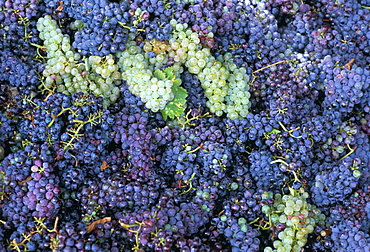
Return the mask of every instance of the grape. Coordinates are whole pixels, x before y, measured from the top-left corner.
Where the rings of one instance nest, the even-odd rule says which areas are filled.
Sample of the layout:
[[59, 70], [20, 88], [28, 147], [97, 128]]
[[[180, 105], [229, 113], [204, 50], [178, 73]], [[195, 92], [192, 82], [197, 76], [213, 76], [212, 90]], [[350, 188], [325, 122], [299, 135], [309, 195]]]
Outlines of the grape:
[[[291, 247], [296, 247], [299, 251], [307, 242], [308, 234], [314, 231], [314, 225], [322, 225], [324, 220], [325, 219], [320, 220], [320, 216], [321, 214], [319, 210], [306, 202], [305, 191], [301, 188], [298, 192], [291, 188], [290, 190], [290, 194], [286, 194], [282, 198], [280, 194], [275, 194], [274, 203], [271, 208], [266, 209], [262, 208], [262, 211], [267, 215], [274, 213], [275, 217], [279, 223], [284, 224], [286, 227], [281, 231], [277, 231], [279, 240], [274, 241], [273, 245], [276, 250], [291, 251]], [[308, 215], [301, 214], [302, 211], [309, 211]], [[294, 207], [297, 203], [301, 206], [295, 209]], [[276, 207], [279, 206], [279, 211]], [[267, 205], [263, 206], [267, 208]]]

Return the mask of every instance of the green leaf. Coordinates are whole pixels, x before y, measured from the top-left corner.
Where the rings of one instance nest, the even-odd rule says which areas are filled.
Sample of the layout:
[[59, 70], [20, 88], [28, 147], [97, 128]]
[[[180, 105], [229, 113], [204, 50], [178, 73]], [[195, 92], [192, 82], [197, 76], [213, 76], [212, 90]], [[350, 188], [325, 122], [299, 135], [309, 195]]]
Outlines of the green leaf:
[[173, 84], [173, 87], [179, 87], [181, 84], [181, 80], [179, 79], [174, 79], [172, 80]]
[[[177, 79], [174, 83], [172, 90], [174, 94], [174, 99], [168, 103], [164, 109], [161, 112], [164, 119], [167, 120], [168, 117], [172, 119], [176, 117], [181, 115], [185, 110], [187, 92], [184, 88], [180, 87], [181, 81]], [[174, 85], [177, 80], [179, 84]]]
[[154, 76], [160, 80], [162, 80], [166, 78], [166, 76], [163, 71], [162, 71], [158, 69], [154, 72]]
[[176, 77], [173, 72], [173, 68], [171, 67], [168, 67], [162, 71], [166, 74], [166, 78], [170, 80], [174, 79]]
[[184, 88], [180, 87], [181, 83], [181, 80], [176, 78], [176, 76], [173, 72], [173, 68], [172, 67], [168, 67], [162, 71], [157, 69], [154, 73], [154, 76], [158, 78], [160, 80], [167, 79], [172, 81], [173, 82], [172, 91], [174, 95], [174, 99], [169, 102], [163, 110], [161, 110], [162, 116], [166, 121], [168, 117], [172, 119], [173, 119], [178, 116], [179, 116], [185, 111], [187, 92]]

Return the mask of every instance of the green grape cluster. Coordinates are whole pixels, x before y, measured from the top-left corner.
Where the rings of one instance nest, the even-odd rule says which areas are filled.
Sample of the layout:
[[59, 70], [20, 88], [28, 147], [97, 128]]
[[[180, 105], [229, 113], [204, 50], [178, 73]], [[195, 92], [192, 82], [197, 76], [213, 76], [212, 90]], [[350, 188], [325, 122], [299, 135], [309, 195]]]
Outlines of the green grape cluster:
[[[80, 73], [83, 69], [83, 66], [77, 64], [76, 62], [81, 59], [80, 55], [72, 50], [69, 35], [63, 35], [61, 31], [58, 27], [56, 21], [49, 16], [44, 17], [39, 19], [37, 23], [37, 28], [40, 33], [38, 37], [44, 41], [44, 45], [47, 53], [47, 61], [42, 75], [45, 77], [44, 84], [49, 89], [55, 86], [59, 86], [59, 91], [65, 91], [71, 93], [75, 92], [74, 85], [83, 85], [83, 79]], [[65, 83], [65, 86], [61, 85]]]
[[[156, 67], [156, 62], [149, 60], [148, 56], [145, 55], [143, 49], [138, 46], [135, 41], [131, 40], [126, 45], [127, 50], [121, 53], [117, 53], [117, 57], [119, 58], [118, 65], [122, 73], [122, 78], [127, 81], [130, 91], [135, 95], [139, 96], [145, 104], [147, 108], [155, 112], [164, 109], [168, 102], [174, 98], [172, 90], [173, 81], [166, 78], [161, 79], [156, 77], [153, 72], [160, 67]], [[129, 34], [129, 38], [133, 39], [133, 34]], [[160, 59], [158, 62], [162, 63], [164, 59]]]
[[[186, 33], [183, 32], [179, 35], [175, 32], [169, 41], [146, 40], [142, 48], [137, 45], [134, 34], [129, 34], [129, 40], [126, 45], [127, 51], [116, 53], [119, 59], [118, 64], [122, 73], [122, 78], [126, 80], [129, 86], [129, 90], [134, 94], [140, 97], [147, 107], [155, 112], [164, 110], [167, 105], [175, 98], [173, 87], [173, 79], [161, 78], [155, 75], [156, 71], [166, 68], [170, 66], [176, 80], [181, 81], [178, 77], [183, 71], [183, 65], [185, 64], [187, 57], [188, 46], [194, 50], [201, 48], [200, 41], [197, 34], [194, 33], [192, 37], [195, 41], [185, 38], [193, 33], [189, 29]], [[187, 28], [187, 24], [177, 24], [177, 32]], [[154, 57], [148, 57], [151, 51], [156, 53]], [[171, 59], [174, 59], [171, 65], [165, 65]], [[181, 38], [181, 43], [179, 42]], [[181, 105], [185, 106], [186, 104]]]
[[[249, 100], [250, 96], [248, 83], [249, 79], [245, 68], [238, 68], [233, 62], [232, 54], [228, 53], [217, 58], [213, 57], [209, 48], [202, 48], [198, 34], [188, 29], [186, 24], [178, 24], [173, 19], [170, 23], [174, 28], [174, 32], [169, 42], [172, 48], [176, 50], [174, 57], [175, 62], [183, 63], [188, 69], [189, 73], [197, 74], [202, 86], [205, 90], [205, 94], [208, 99], [207, 106], [211, 112], [219, 116], [226, 112], [228, 118], [232, 119], [243, 118], [247, 115], [250, 104]], [[207, 35], [212, 38], [212, 32]]]
[[48, 15], [39, 19], [37, 23], [37, 28], [40, 33], [39, 36], [44, 42], [44, 46], [47, 53], [47, 60], [43, 74], [44, 78], [43, 85], [48, 89], [56, 88], [56, 91], [70, 95], [78, 92], [91, 93], [104, 98], [103, 106], [106, 107], [115, 102], [119, 95], [119, 89], [117, 86], [121, 81], [121, 75], [112, 55], [104, 57], [90, 56], [92, 57], [82, 59], [80, 54], [74, 51], [70, 43], [70, 37], [67, 35], [63, 35], [61, 31], [58, 27], [57, 22]]
[[274, 203], [272, 206], [266, 205], [262, 206], [262, 211], [268, 216], [270, 224], [274, 227], [278, 225], [284, 225], [285, 227], [282, 231], [278, 233], [278, 239], [272, 242], [274, 249], [270, 247], [266, 247], [263, 251], [268, 252], [274, 251], [281, 252], [300, 252], [302, 247], [304, 247], [307, 242], [307, 238], [309, 233], [313, 232], [316, 225], [321, 225], [325, 224], [325, 215], [320, 212], [316, 207], [307, 203], [308, 193], [302, 188], [297, 191], [289, 187], [290, 191], [289, 195], [274, 194]]
[[[172, 19], [170, 23], [173, 27], [173, 31], [168, 41], [145, 40], [142, 48], [134, 41], [135, 37], [132, 33], [129, 36], [130, 40], [127, 44], [127, 51], [120, 53], [116, 53], [119, 60], [118, 64], [122, 73], [122, 78], [126, 80], [132, 93], [140, 97], [147, 107], [153, 111], [163, 110], [166, 106], [174, 97], [170, 79], [159, 81], [153, 73], [157, 70], [162, 69], [167, 67], [169, 62], [175, 76], [180, 76], [185, 66], [191, 74], [197, 74], [202, 86], [205, 90], [205, 94], [208, 99], [207, 106], [211, 112], [219, 116], [226, 112], [228, 117], [232, 119], [246, 117], [250, 104], [249, 100], [250, 96], [248, 83], [249, 79], [245, 68], [239, 68], [233, 63], [232, 55], [228, 53], [216, 59], [211, 53], [210, 49], [202, 46], [198, 34], [192, 31], [187, 24], [181, 24]], [[149, 53], [155, 53], [154, 57], [149, 57]], [[212, 36], [211, 32], [208, 36]]]
[[94, 56], [90, 56], [85, 62], [85, 67], [86, 71], [81, 74], [86, 77], [85, 83], [86, 90], [82, 91], [90, 92], [97, 96], [103, 96], [104, 100], [104, 107], [114, 103], [118, 98], [120, 94], [119, 88], [117, 86], [121, 84], [121, 74], [115, 61], [113, 55], [108, 55], [104, 57]]
[[[114, 56], [110, 55], [105, 57], [91, 56], [87, 58], [83, 58], [71, 48], [69, 35], [63, 35], [56, 22], [48, 16], [38, 19], [37, 28], [40, 32], [40, 37], [44, 42], [48, 59], [43, 74], [45, 78], [44, 84], [47, 89], [52, 89], [56, 87], [57, 91], [69, 94], [80, 92], [91, 93], [104, 98], [104, 108], [115, 102], [119, 95], [118, 85], [122, 79], [126, 80], [130, 91], [141, 98], [147, 108], [155, 112], [160, 111], [166, 111], [173, 116], [177, 115], [182, 109], [168, 109], [168, 104], [176, 99], [175, 106], [183, 108], [187, 105], [181, 103], [186, 94], [179, 86], [181, 82], [179, 77], [186, 66], [190, 73], [197, 74], [208, 99], [207, 104], [211, 112], [219, 116], [225, 113], [232, 119], [245, 117], [248, 113], [250, 96], [248, 82], [249, 78], [244, 68], [238, 68], [232, 61], [232, 57], [229, 53], [217, 58], [213, 57], [209, 48], [202, 48], [198, 34], [191, 31], [186, 24], [180, 24], [173, 20], [169, 23], [175, 28], [169, 41], [145, 41], [142, 48], [135, 43], [136, 34], [129, 34], [129, 40], [126, 46], [127, 50], [117, 53], [118, 63], [115, 63]], [[154, 74], [170, 66], [174, 76], [171, 80], [165, 75], [161, 77]], [[75, 21], [72, 26], [76, 29], [82, 27], [84, 23]], [[149, 52], [155, 53], [154, 57], [149, 57]], [[207, 35], [212, 37], [212, 32]]]
[[248, 81], [249, 83], [249, 77], [246, 73], [246, 69], [237, 67], [233, 62], [232, 56], [229, 52], [224, 55], [219, 57], [219, 60], [225, 67], [229, 74], [226, 80], [228, 85], [228, 91], [226, 97], [225, 96], [226, 107], [225, 111], [230, 119], [240, 118], [244, 118], [248, 113], [251, 104], [249, 100], [250, 97]]

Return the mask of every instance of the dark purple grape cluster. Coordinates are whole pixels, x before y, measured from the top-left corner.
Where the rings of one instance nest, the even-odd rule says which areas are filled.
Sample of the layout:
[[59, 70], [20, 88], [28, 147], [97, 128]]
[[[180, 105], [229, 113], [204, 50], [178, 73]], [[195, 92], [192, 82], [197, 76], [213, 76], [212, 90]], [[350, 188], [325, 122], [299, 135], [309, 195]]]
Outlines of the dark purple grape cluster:
[[197, 76], [192, 74], [187, 71], [181, 75], [181, 79], [183, 84], [183, 87], [188, 91], [187, 102], [187, 108], [188, 110], [192, 110], [194, 115], [199, 114], [205, 114], [206, 112], [206, 101], [207, 101], [204, 95], [204, 90], [201, 86], [201, 84]]
[[43, 1], [33, 0], [17, 0], [13, 1], [7, 0], [0, 0], [0, 34], [1, 38], [0, 45], [0, 50], [11, 50], [16, 56], [21, 56], [25, 59], [30, 59], [36, 55], [36, 48], [31, 44], [40, 44], [40, 40], [38, 36], [38, 32], [36, 28], [36, 24], [37, 20], [45, 10], [45, 7]]
[[282, 15], [294, 15], [299, 11], [303, 12], [311, 7], [307, 4], [303, 4], [303, 2], [295, 0], [273, 0], [268, 2], [270, 4], [272, 8], [277, 8]]
[[114, 128], [113, 127], [114, 132], [112, 136], [116, 144], [120, 144], [125, 157], [129, 160], [131, 165], [135, 167], [139, 167], [145, 170], [149, 170], [152, 165], [154, 160], [156, 160], [155, 154], [156, 150], [156, 146], [152, 143], [153, 133], [147, 129], [148, 119], [140, 114], [130, 115], [119, 113], [115, 115], [116, 117]]
[[3, 132], [0, 136], [0, 159], [3, 159], [7, 153], [9, 153], [12, 147], [15, 148], [18, 144], [19, 146], [22, 139], [22, 138], [20, 134], [16, 133], [16, 128], [15, 121], [10, 117], [4, 113], [0, 115], [0, 131]]
[[169, 23], [173, 17], [180, 18], [181, 16], [185, 16], [185, 20], [180, 23], [186, 23], [189, 19], [190, 15], [189, 15], [188, 11], [184, 11], [185, 3], [182, 1], [152, 1], [146, 0], [148, 1], [132, 1], [129, 7], [129, 14], [134, 26], [130, 30], [144, 36], [144, 38], [151, 40], [155, 39], [161, 41], [165, 40], [169, 40], [170, 35], [173, 29], [173, 28]]
[[356, 65], [352, 65], [352, 69], [346, 68], [335, 67], [335, 62], [330, 56], [324, 57], [323, 70], [329, 70], [324, 81], [324, 87], [326, 96], [323, 103], [327, 109], [327, 113], [333, 113], [333, 111], [338, 111], [345, 116], [352, 112], [358, 104], [362, 102], [362, 97], [366, 95], [368, 87], [366, 80], [367, 74], [362, 75], [361, 73], [367, 72], [368, 74], [369, 70], [362, 67], [356, 67]]
[[249, 161], [251, 164], [250, 168], [251, 176], [254, 180], [258, 187], [259, 188], [264, 188], [265, 190], [278, 191], [287, 181], [289, 175], [285, 174], [285, 170], [280, 168], [279, 164], [273, 163], [273, 155], [270, 151], [266, 150], [262, 150], [258, 151], [252, 151], [249, 157]]
[[225, 176], [227, 168], [230, 164], [231, 155], [227, 147], [221, 143], [225, 141], [221, 130], [214, 126], [208, 127], [201, 123], [197, 128], [174, 128], [170, 136], [171, 142], [167, 144], [160, 161], [160, 166], [164, 174], [170, 171], [175, 174], [173, 183], [177, 188], [185, 187], [185, 191], [192, 188], [192, 187], [201, 186], [202, 181], [207, 182], [213, 181], [219, 183]]
[[[4, 229], [4, 224], [2, 223], [0, 223], [0, 237], [3, 241], [5, 239], [4, 235], [5, 227]], [[0, 244], [0, 249], [4, 251], [6, 251], [5, 245], [4, 244]]]
[[355, 160], [345, 159], [342, 161], [337, 163], [332, 166], [325, 166], [326, 170], [324, 170], [316, 175], [315, 181], [311, 189], [314, 203], [319, 206], [326, 206], [330, 205], [335, 204], [344, 200], [348, 196], [352, 194], [352, 192], [357, 186], [359, 178], [353, 175], [351, 169], [352, 168], [359, 165], [362, 160]]
[[[286, 30], [286, 32], [282, 33], [283, 37], [293, 49], [299, 52], [303, 53], [305, 49], [312, 51], [312, 46], [319, 46], [319, 43], [314, 43], [314, 45], [309, 42], [313, 40], [312, 33], [314, 32], [318, 32], [318, 27], [324, 23], [323, 18], [323, 14], [320, 12], [315, 12], [311, 10], [311, 6], [307, 5], [304, 5], [300, 7], [300, 10], [294, 15], [281, 20], [286, 21], [284, 20], [289, 19], [285, 22], [288, 24], [285, 26], [281, 26], [279, 30]], [[282, 15], [283, 11], [281, 12], [277, 10], [279, 8], [275, 7], [276, 12]], [[292, 21], [288, 20], [292, 19]]]
[[[141, 209], [136, 211], [129, 211], [119, 217], [119, 221], [122, 227], [126, 229], [127, 236], [133, 241], [137, 239], [135, 231], [139, 231], [140, 240], [143, 247], [149, 249], [164, 250], [171, 249], [172, 246], [176, 247], [198, 249], [202, 248], [207, 251], [211, 251], [212, 247], [216, 248], [223, 245], [217, 243], [212, 245], [209, 241], [205, 240], [198, 236], [201, 231], [205, 230], [204, 225], [209, 222], [209, 214], [213, 210], [206, 207], [209, 206], [209, 195], [205, 192], [198, 191], [195, 197], [189, 202], [182, 202], [178, 204], [175, 199], [179, 196], [180, 191], [166, 189], [161, 195], [157, 204], [150, 209], [146, 210]], [[218, 234], [213, 235], [218, 236]]]
[[367, 251], [369, 248], [369, 244], [370, 238], [368, 234], [369, 228], [367, 214], [368, 216], [367, 207], [369, 199], [368, 189], [365, 187], [365, 191], [361, 190], [356, 191], [349, 199], [342, 204], [331, 208], [328, 220], [328, 224], [330, 225], [330, 229], [325, 232], [328, 237], [328, 242], [334, 250], [350, 250]]
[[242, 153], [248, 151], [247, 147], [253, 144], [259, 147], [261, 147], [268, 136], [274, 133], [274, 129], [279, 128], [279, 125], [275, 119], [269, 117], [264, 113], [259, 114], [249, 113], [245, 119], [237, 119], [233, 120], [227, 119], [225, 120], [226, 136], [226, 141], [229, 147], [233, 153]]
[[27, 146], [25, 150], [21, 150], [7, 156], [3, 161], [0, 169], [3, 174], [3, 192], [5, 195], [9, 194], [9, 198], [4, 199], [3, 215], [15, 226], [21, 224], [25, 224], [33, 218], [47, 217], [51, 219], [55, 218], [60, 207], [59, 197], [61, 190], [59, 186], [59, 179], [54, 172], [53, 161], [51, 150], [45, 145], [32, 144]]
[[224, 236], [227, 241], [229, 241], [233, 251], [258, 251], [260, 244], [260, 240], [258, 239], [259, 231], [255, 229], [251, 226], [247, 224], [245, 218], [239, 218], [231, 216], [222, 215], [217, 222], [217, 226], [220, 230], [220, 234]]
[[370, 114], [366, 114], [363, 118], [361, 118], [360, 122], [361, 126], [361, 130], [362, 130], [368, 135], [370, 135]]
[[112, 2], [106, 0], [95, 3], [95, 1], [70, 0], [62, 1], [49, 0], [45, 2], [46, 8], [45, 12], [49, 14], [56, 13], [62, 17], [66, 14], [69, 18], [73, 18], [76, 22], [71, 23], [71, 29], [75, 30], [74, 37], [73, 47], [77, 49], [79, 53], [85, 56], [90, 55], [105, 56], [109, 54], [113, 54], [119, 51], [124, 51], [128, 36], [127, 35], [127, 26], [131, 19], [128, 10], [128, 5], [126, 1]]
[[[12, 51], [8, 49], [0, 50], [0, 83], [8, 86], [8, 89], [16, 88], [13, 92], [19, 93], [23, 95], [34, 95], [37, 89], [37, 87], [40, 83], [39, 78], [39, 74], [43, 69], [42, 65], [38, 64], [31, 59], [29, 60], [32, 62], [28, 63], [23, 61]], [[32, 68], [35, 66], [36, 64], [36, 68]]]

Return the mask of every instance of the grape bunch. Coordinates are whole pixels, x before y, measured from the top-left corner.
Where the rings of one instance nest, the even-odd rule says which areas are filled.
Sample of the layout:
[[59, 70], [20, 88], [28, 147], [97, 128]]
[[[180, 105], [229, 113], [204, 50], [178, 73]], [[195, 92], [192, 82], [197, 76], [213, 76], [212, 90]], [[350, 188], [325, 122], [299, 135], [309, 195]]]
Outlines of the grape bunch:
[[[0, 82], [8, 85], [9, 89], [15, 88], [17, 93], [19, 93], [22, 95], [31, 95], [36, 93], [37, 87], [40, 83], [39, 78], [39, 71], [42, 71], [43, 66], [38, 64], [34, 61], [31, 60], [31, 64], [24, 62], [16, 55], [8, 49], [0, 50]], [[36, 69], [31, 67], [32, 64], [38, 66]]]
[[147, 108], [151, 109], [154, 113], [160, 110], [163, 110], [169, 101], [174, 99], [174, 95], [172, 90], [173, 82], [172, 80], [165, 77], [163, 79], [155, 76], [155, 72], [153, 66], [150, 66], [149, 59], [143, 55], [142, 49], [136, 45], [134, 41], [127, 43], [128, 50], [124, 52], [119, 56], [120, 60], [118, 64], [122, 72], [122, 77], [127, 80], [131, 92], [140, 97], [145, 104]]
[[64, 18], [68, 17], [76, 21], [72, 24], [71, 28], [76, 31], [71, 34], [73, 41], [71, 44], [82, 56], [96, 56], [103, 57], [121, 51], [125, 51], [125, 44], [128, 38], [126, 24], [130, 23], [130, 16], [128, 12], [128, 5], [126, 1], [113, 2], [105, 0], [96, 2], [94, 1], [84, 1], [80, 0], [76, 1], [67, 0], [62, 2], [53, 0], [44, 1], [46, 6], [45, 11], [48, 15], [55, 15], [58, 17]]
[[119, 97], [119, 90], [117, 86], [121, 81], [121, 76], [113, 58], [109, 55], [103, 58], [98, 56], [91, 56], [87, 59], [82, 60], [81, 55], [74, 50], [71, 46], [69, 35], [63, 35], [61, 31], [58, 27], [57, 22], [48, 15], [39, 19], [37, 24], [37, 28], [40, 32], [40, 37], [44, 42], [47, 53], [47, 63], [43, 73], [44, 79], [43, 84], [46, 90], [55, 89], [59, 92], [62, 92], [69, 95], [80, 92], [91, 93], [105, 98], [103, 102], [105, 108]]
[[37, 20], [40, 18], [45, 9], [43, 1], [34, 0], [12, 1], [1, 0], [0, 3], [0, 34], [2, 38], [0, 42], [0, 50], [3, 51], [9, 50], [15, 55], [24, 59], [32, 64], [35, 62], [31, 59], [37, 55], [37, 50], [34, 44], [39, 44], [40, 41], [36, 27]]
[[267, 252], [274, 251], [301, 251], [301, 248], [305, 246], [307, 242], [307, 238], [308, 234], [314, 231], [315, 226], [324, 224], [325, 216], [320, 210], [307, 203], [308, 193], [302, 189], [298, 191], [290, 188], [290, 194], [285, 195], [275, 194], [273, 198], [274, 202], [272, 206], [266, 205], [262, 206], [262, 212], [264, 212], [268, 218], [268, 224], [272, 226], [276, 231], [275, 235], [277, 239], [273, 241], [273, 246], [275, 248], [267, 247], [263, 250]]
[[32, 217], [49, 217], [48, 221], [55, 218], [60, 207], [60, 202], [58, 198], [61, 191], [59, 184], [59, 178], [54, 173], [53, 160], [51, 151], [47, 145], [41, 145], [34, 144], [26, 146], [25, 150], [20, 150], [7, 156], [3, 161], [0, 167], [0, 171], [2, 174], [3, 188], [5, 195], [10, 194], [10, 199], [5, 198], [4, 205], [4, 215], [12, 225], [26, 225], [28, 221], [32, 220]]
[[[188, 69], [189, 73], [197, 74], [202, 86], [205, 90], [205, 95], [209, 100], [205, 103], [211, 112], [219, 116], [225, 113], [232, 119], [248, 114], [249, 102], [248, 86], [244, 83], [249, 80], [244, 68], [239, 69], [232, 61], [232, 55], [226, 55], [217, 59], [210, 55], [210, 50], [206, 48], [201, 48], [200, 40], [197, 34], [188, 29], [186, 24], [182, 24], [172, 20], [170, 23], [174, 29], [168, 42], [164, 41], [145, 41], [142, 50], [136, 41], [128, 42], [129, 49], [118, 56], [120, 59], [119, 63], [124, 79], [127, 79], [131, 92], [141, 97], [146, 106], [154, 111], [163, 110], [166, 105], [176, 97], [176, 90], [172, 89], [173, 85], [165, 76], [161, 78], [157, 70], [171, 66], [175, 76], [179, 76], [183, 71], [185, 65]], [[135, 37], [131, 35], [131, 41]]]
[[330, 208], [330, 212], [328, 216], [328, 225], [330, 225], [330, 229], [325, 232], [328, 237], [328, 242], [334, 250], [342, 251], [349, 250], [354, 250], [365, 251], [369, 249], [369, 240], [370, 238], [368, 234], [368, 219], [366, 216], [368, 212], [369, 193], [367, 185], [364, 190], [360, 189], [352, 194], [347, 201], [342, 204]]

